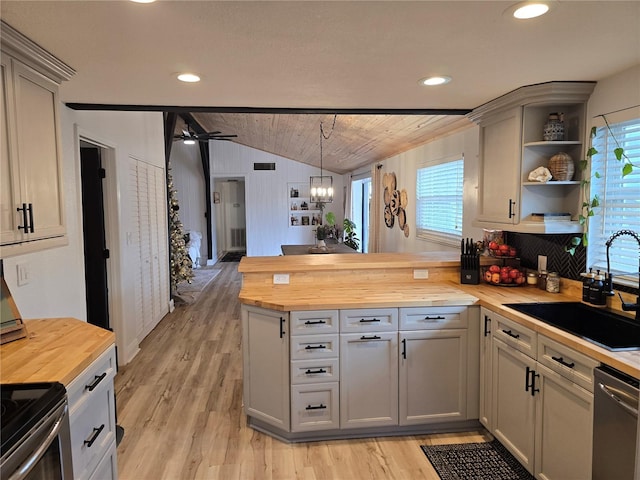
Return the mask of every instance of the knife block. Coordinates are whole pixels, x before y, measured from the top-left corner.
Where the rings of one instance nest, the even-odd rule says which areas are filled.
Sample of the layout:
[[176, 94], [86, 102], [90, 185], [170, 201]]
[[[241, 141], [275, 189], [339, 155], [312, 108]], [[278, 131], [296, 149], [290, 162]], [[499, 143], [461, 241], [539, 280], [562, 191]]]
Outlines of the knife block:
[[480, 283], [480, 272], [479, 263], [480, 263], [478, 255], [466, 255], [462, 254], [461, 259], [460, 284], [471, 284], [476, 285]]

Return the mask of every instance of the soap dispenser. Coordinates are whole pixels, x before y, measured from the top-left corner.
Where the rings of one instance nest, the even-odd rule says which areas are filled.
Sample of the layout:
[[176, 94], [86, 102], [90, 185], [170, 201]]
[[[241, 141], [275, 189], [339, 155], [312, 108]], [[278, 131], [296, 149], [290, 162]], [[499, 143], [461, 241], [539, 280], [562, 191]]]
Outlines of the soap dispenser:
[[592, 271], [592, 268], [590, 268], [588, 273], [580, 274], [584, 277], [582, 291], [582, 300], [586, 302], [590, 301], [590, 288], [594, 280], [595, 275]]
[[589, 301], [594, 305], [606, 305], [606, 297], [604, 293], [604, 276], [600, 274], [600, 270], [597, 270], [594, 280], [590, 287], [589, 294]]

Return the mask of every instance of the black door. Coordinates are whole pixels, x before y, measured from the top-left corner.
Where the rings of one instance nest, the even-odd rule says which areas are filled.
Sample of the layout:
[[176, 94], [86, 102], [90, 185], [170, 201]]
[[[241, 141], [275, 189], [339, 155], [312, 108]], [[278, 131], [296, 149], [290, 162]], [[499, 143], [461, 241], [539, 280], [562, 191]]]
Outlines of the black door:
[[81, 168], [83, 224], [85, 260], [85, 271], [86, 295], [88, 322], [92, 324], [110, 330], [109, 320], [107, 276], [107, 265], [108, 251], [106, 247], [104, 212], [103, 185], [104, 171], [102, 167], [100, 148], [83, 142], [81, 146]]

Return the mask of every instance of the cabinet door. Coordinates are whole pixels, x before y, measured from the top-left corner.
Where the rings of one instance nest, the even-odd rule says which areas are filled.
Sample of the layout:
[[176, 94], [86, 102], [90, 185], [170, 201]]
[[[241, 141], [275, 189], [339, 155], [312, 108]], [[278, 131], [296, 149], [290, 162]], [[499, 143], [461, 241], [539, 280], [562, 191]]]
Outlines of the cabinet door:
[[537, 395], [535, 465], [536, 478], [548, 480], [578, 480], [591, 478], [593, 394], [589, 392], [555, 372], [538, 364], [540, 391]]
[[520, 178], [521, 138], [521, 127], [522, 109], [518, 107], [483, 122], [480, 129], [481, 172], [479, 221], [509, 224], [518, 223]]
[[492, 388], [493, 417], [494, 427], [493, 434], [518, 460], [528, 471], [533, 472], [534, 464], [535, 404], [535, 398], [531, 393], [531, 388], [527, 389], [527, 368], [535, 370], [536, 362], [531, 358], [511, 347], [494, 337], [492, 341], [493, 351], [492, 361], [493, 365]]
[[243, 306], [242, 311], [243, 333], [243, 356], [244, 406], [245, 414], [289, 432], [290, 425], [289, 350], [289, 322], [287, 313], [274, 311], [247, 306]]
[[399, 424], [404, 425], [434, 423], [466, 419], [466, 391], [467, 329], [400, 332], [399, 405]]
[[1, 83], [0, 100], [0, 128], [1, 132], [0, 143], [0, 243], [5, 244], [21, 241], [22, 232], [18, 229], [20, 217], [16, 209], [21, 199], [19, 175], [19, 162], [11, 160], [17, 158], [14, 129], [15, 125], [8, 120], [13, 117], [14, 108], [13, 93], [13, 85], [11, 71], [11, 62], [9, 57], [2, 55], [0, 59], [0, 79]]
[[58, 102], [58, 85], [20, 63], [13, 61], [13, 68], [18, 156], [22, 181], [22, 202], [31, 205], [34, 231], [28, 234], [28, 240], [65, 235], [65, 226], [61, 162], [61, 155], [58, 142], [59, 135]]
[[341, 355], [340, 378], [340, 428], [352, 428], [398, 425], [398, 381], [397, 332], [373, 332], [358, 334], [342, 334], [340, 347]]
[[492, 414], [491, 410], [492, 406], [491, 398], [492, 394], [492, 361], [491, 329], [493, 324], [492, 320], [493, 312], [482, 307], [481, 312], [480, 345], [480, 387], [479, 410], [479, 420], [489, 431], [493, 431]]

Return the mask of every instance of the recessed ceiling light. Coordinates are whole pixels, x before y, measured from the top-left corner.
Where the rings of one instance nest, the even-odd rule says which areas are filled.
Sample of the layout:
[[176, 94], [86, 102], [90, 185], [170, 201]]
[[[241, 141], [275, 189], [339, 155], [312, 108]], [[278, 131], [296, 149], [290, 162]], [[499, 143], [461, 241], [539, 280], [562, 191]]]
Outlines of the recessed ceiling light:
[[152, 3], [156, 1], [157, 0], [129, 0], [135, 3]]
[[419, 83], [420, 85], [429, 86], [434, 86], [441, 85], [449, 83], [452, 79], [448, 76], [433, 76], [431, 77], [425, 78], [420, 80]]
[[548, 12], [550, 8], [549, 4], [541, 2], [526, 2], [517, 5], [514, 7], [513, 16], [518, 19], [529, 19], [537, 17], [542, 15]]
[[192, 73], [182, 73], [177, 76], [178, 80], [185, 82], [192, 83], [199, 82], [201, 78], [197, 75]]

